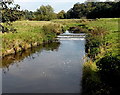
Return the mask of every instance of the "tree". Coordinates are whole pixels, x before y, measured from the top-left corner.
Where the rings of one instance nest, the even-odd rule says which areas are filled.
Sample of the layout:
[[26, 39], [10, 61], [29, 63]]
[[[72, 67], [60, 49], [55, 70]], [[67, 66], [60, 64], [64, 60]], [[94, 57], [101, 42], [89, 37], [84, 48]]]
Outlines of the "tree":
[[34, 17], [34, 12], [26, 10], [23, 11], [24, 14], [23, 19], [28, 20], [34, 20], [35, 16]]
[[0, 2], [0, 4], [2, 7], [2, 12], [1, 10], [2, 18], [2, 22], [12, 22], [17, 20], [21, 18], [22, 14], [23, 13], [19, 10], [20, 8], [21, 7], [17, 4], [14, 4], [14, 7], [10, 7], [10, 5], [13, 5], [13, 0], [10, 1], [12, 2]]
[[62, 10], [57, 14], [57, 18], [60, 19], [65, 19], [66, 18], [66, 14], [64, 10]]
[[[1, 7], [0, 8], [1, 10], [2, 8], [1, 12], [2, 16], [2, 23], [4, 23], [4, 26], [0, 24], [0, 25], [2, 32], [2, 33], [7, 32], [14, 32], [17, 30], [15, 29], [14, 28], [12, 25], [12, 22], [17, 20], [21, 18], [23, 14], [24, 13], [19, 10], [20, 8], [21, 7], [17, 4], [13, 4], [13, 0], [9, 0], [8, 2], [7, 0], [5, 1], [0, 2]], [[9, 6], [11, 5], [14, 7]], [[10, 26], [12, 27], [9, 27]]]
[[80, 3], [82, 4], [78, 3], [77, 3], [72, 7], [74, 8], [72, 8], [68, 11], [67, 12], [67, 18], [79, 18], [77, 19], [84, 17], [86, 17], [89, 12], [92, 12], [90, 11], [94, 8], [93, 3], [94, 2], [84, 2], [86, 3]]
[[84, 3], [80, 3], [82, 4], [78, 3], [74, 4], [73, 8], [72, 8], [68, 11], [67, 12], [67, 18], [78, 18], [78, 19], [83, 17], [91, 19], [100, 18], [119, 18], [120, 16], [119, 12], [120, 10], [120, 2], [98, 2], [98, 0], [93, 0], [96, 2], [91, 2], [91, 0], [88, 0]]
[[71, 7], [71, 9], [67, 11], [66, 16], [67, 19], [70, 19], [74, 17], [73, 14], [73, 9]]
[[36, 13], [35, 11], [36, 20], [43, 20], [48, 21], [53, 19], [56, 18], [56, 14], [54, 13], [54, 9], [49, 5], [45, 6], [43, 5], [38, 9], [37, 9]]

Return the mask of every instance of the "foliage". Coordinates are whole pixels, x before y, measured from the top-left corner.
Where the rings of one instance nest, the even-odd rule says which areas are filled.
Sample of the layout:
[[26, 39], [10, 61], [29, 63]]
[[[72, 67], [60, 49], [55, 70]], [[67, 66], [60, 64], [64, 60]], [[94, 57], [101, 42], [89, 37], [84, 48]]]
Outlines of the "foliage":
[[16, 32], [16, 30], [12, 24], [10, 23], [4, 23], [4, 25], [1, 25], [0, 23], [0, 27], [3, 27], [1, 29], [2, 33], [6, 33], [5, 32], [7, 33], [12, 32], [12, 33]]
[[106, 56], [102, 58], [96, 63], [98, 64], [96, 64], [99, 69], [101, 80], [101, 81], [107, 85], [107, 86], [111, 87], [110, 94], [111, 95], [117, 94], [116, 95], [119, 93], [120, 94], [119, 92], [120, 88], [119, 87], [120, 83], [119, 79], [120, 81], [120, 59], [119, 59], [115, 56]]
[[54, 9], [49, 5], [46, 6], [42, 5], [42, 7], [41, 5], [39, 9], [37, 9], [36, 13], [35, 11], [36, 20], [43, 20], [48, 21], [56, 18], [56, 14], [54, 13]]
[[[4, 23], [4, 27], [0, 22], [0, 26], [2, 29], [1, 28], [2, 32], [2, 33], [7, 32], [16, 32], [16, 29], [13, 27], [12, 22], [13, 22], [19, 19], [23, 16], [23, 12], [19, 10], [20, 8], [21, 7], [17, 4], [13, 4], [13, 0], [9, 1], [4, 1], [0, 2], [1, 8], [2, 8], [1, 12], [2, 16], [2, 23]], [[12, 4], [13, 7], [11, 7]]]
[[[99, 19], [95, 21], [87, 22], [89, 23], [83, 23], [86, 24], [89, 28], [89, 32], [87, 33], [86, 40], [86, 51], [88, 55], [88, 57], [93, 61], [92, 65], [93, 64], [97, 66], [97, 71], [93, 72], [97, 75], [90, 76], [90, 75], [85, 77], [84, 74], [86, 75], [89, 71], [88, 72], [84, 72], [83, 77], [83, 82], [84, 80], [83, 86], [85, 84], [86, 86], [85, 91], [86, 89], [90, 89], [92, 90], [87, 90], [88, 93], [82, 95], [88, 95], [89, 93], [92, 95], [112, 95], [116, 94], [117, 95], [119, 93], [120, 87], [119, 89], [120, 81], [119, 83], [120, 77], [120, 62], [119, 55], [120, 57], [119, 49], [120, 51], [119, 42], [118, 33], [119, 35], [118, 26], [118, 21], [119, 19], [112, 18], [110, 19]], [[91, 84], [90, 83], [96, 80], [92, 80], [90, 79], [94, 77], [98, 77], [100, 81], [101, 82], [94, 82], [95, 85]], [[84, 65], [85, 67], [84, 69], [88, 67], [88, 65]], [[88, 81], [85, 81], [87, 79], [88, 77]], [[95, 70], [90, 69], [92, 70], [91, 72]], [[91, 64], [91, 68], [93, 67]], [[95, 87], [97, 88], [93, 88], [93, 86]], [[96, 89], [98, 90], [93, 90]], [[94, 89], [91, 89], [92, 88]], [[100, 93], [97, 93], [98, 92]]]
[[78, 3], [74, 4], [73, 8], [71, 8], [71, 9], [67, 11], [67, 18], [87, 18], [91, 19], [100, 18], [110, 18], [115, 17], [113, 18], [118, 17], [116, 18], [120, 17], [120, 14], [117, 12], [120, 11], [120, 2], [86, 2], [84, 3]]
[[105, 37], [107, 33], [107, 31], [105, 31], [105, 29], [98, 27], [97, 27], [93, 30], [91, 29], [87, 35], [86, 38], [86, 42], [85, 46], [86, 48], [86, 52], [87, 52], [89, 57], [94, 60], [97, 55], [101, 52], [100, 50], [100, 46], [102, 46], [106, 43], [104, 43], [105, 41]]
[[110, 87], [105, 85], [106, 84], [102, 83], [100, 78], [98, 69], [95, 63], [91, 60], [90, 60], [85, 63], [84, 64], [83, 72], [82, 85], [82, 95], [109, 95]]
[[25, 20], [34, 20], [35, 18], [34, 12], [26, 10], [22, 11], [24, 15], [23, 15], [22, 19]]
[[[120, 2], [114, 3], [116, 2], [107, 2], [103, 3], [99, 3], [95, 5], [98, 7], [94, 7], [96, 8], [91, 12], [89, 13], [87, 17], [90, 18], [109, 18], [116, 17], [120, 17], [120, 14], [119, 16], [118, 11], [120, 11]], [[119, 7], [119, 8], [118, 9], [118, 7]]]
[[5, 22], [12, 22], [17, 20], [21, 18], [22, 14], [22, 12], [17, 9], [20, 9], [20, 6], [18, 4], [14, 5], [14, 7], [12, 7], [8, 6], [12, 4], [13, 5], [13, 2], [0, 2], [0, 4], [2, 7], [2, 12], [1, 10], [2, 16], [2, 20], [3, 24]]
[[116, 77], [120, 76], [120, 59], [116, 58], [118, 57], [108, 56], [106, 56], [102, 58], [97, 62], [97, 65], [101, 73], [110, 77], [111, 75], [113, 77], [114, 75], [114, 79], [116, 74]]
[[60, 19], [65, 19], [66, 18], [66, 14], [64, 10], [62, 10], [57, 14], [57, 18]]

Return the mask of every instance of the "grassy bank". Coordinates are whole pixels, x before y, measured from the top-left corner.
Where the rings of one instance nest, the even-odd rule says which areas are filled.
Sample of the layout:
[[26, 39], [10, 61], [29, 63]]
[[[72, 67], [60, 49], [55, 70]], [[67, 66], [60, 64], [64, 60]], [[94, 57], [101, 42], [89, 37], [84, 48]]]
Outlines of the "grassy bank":
[[[64, 30], [67, 30], [70, 29], [70, 27], [76, 27], [79, 31], [80, 29], [77, 28], [81, 28], [76, 26], [83, 25], [83, 23], [88, 23], [88, 22], [93, 21], [92, 19], [55, 19], [55, 20], [52, 20], [52, 22], [54, 22], [54, 23], [59, 23], [65, 26], [63, 27]], [[80, 32], [80, 31], [79, 32]]]
[[[62, 25], [57, 23], [55, 23], [48, 21], [17, 21], [13, 23], [11, 27], [10, 25], [9, 28], [13, 28], [17, 31], [11, 32], [8, 31], [8, 33], [4, 32], [6, 33], [1, 33], [0, 36], [2, 36], [2, 56], [8, 55], [14, 53], [21, 51], [23, 51], [34, 46], [35, 46], [39, 45], [43, 43], [47, 43], [53, 40], [56, 36], [58, 34], [62, 32]], [[5, 24], [1, 24], [5, 27], [7, 26]]]
[[86, 27], [89, 27], [88, 35], [86, 37], [86, 47], [87, 57], [91, 58], [84, 64], [83, 73], [83, 95], [118, 95], [120, 88], [119, 89], [120, 82], [118, 81], [120, 78], [120, 47], [119, 42], [120, 40], [118, 36], [119, 36], [119, 31], [118, 22], [120, 19], [114, 18], [110, 18], [112, 19], [98, 19], [98, 20], [85, 23]]
[[4, 30], [8, 32], [2, 33], [0, 35], [2, 38], [2, 55], [3, 57], [7, 55], [15, 53], [21, 51], [23, 51], [34, 46], [35, 46], [52, 41], [58, 34], [70, 28], [70, 27], [74, 27], [78, 26], [81, 22], [87, 22], [92, 20], [80, 19], [61, 19], [63, 20], [55, 19], [57, 20], [47, 21], [18, 21], [14, 22], [10, 25], [6, 25], [5, 23], [1, 25], [7, 28], [7, 31], [6, 29]]

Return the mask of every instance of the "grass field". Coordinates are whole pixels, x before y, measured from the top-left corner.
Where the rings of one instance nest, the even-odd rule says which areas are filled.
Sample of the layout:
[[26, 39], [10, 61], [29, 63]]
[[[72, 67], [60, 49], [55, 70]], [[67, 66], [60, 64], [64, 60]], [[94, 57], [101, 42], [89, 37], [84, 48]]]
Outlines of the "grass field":
[[[119, 40], [120, 42], [119, 34], [120, 36], [119, 32], [120, 34], [119, 27], [120, 29], [118, 21], [120, 20], [120, 19], [116, 18], [111, 18], [105, 19], [105, 18], [103, 19], [99, 19], [95, 21], [87, 22], [83, 23], [87, 26], [85, 27], [89, 27], [90, 29], [94, 29], [99, 27], [99, 28], [103, 29], [108, 32], [107, 33], [105, 37], [105, 43], [109, 44], [107, 45], [105, 45], [101, 46], [100, 51], [105, 52], [103, 53], [98, 53], [96, 59], [94, 61], [90, 60], [89, 60], [84, 64], [83, 73], [83, 95], [102, 95], [113, 92], [115, 91], [112, 89], [118, 89], [117, 86], [113, 87], [107, 84], [104, 84], [101, 80], [101, 75], [98, 73], [100, 73], [98, 67], [97, 68], [96, 64], [100, 59], [105, 57], [107, 53], [108, 54], [110, 55], [108, 56], [114, 56], [118, 58], [119, 60], [120, 58], [120, 45]], [[107, 59], [105, 64], [109, 64], [105, 66], [112, 66], [111, 63], [107, 63], [110, 61], [108, 60]], [[114, 83], [115, 82], [113, 78], [113, 81], [109, 81]], [[116, 74], [118, 79], [119, 75]], [[106, 48], [105, 50], [102, 48]], [[117, 64], [115, 63], [113, 62], [113, 64]], [[112, 78], [112, 73], [111, 76]], [[99, 35], [98, 36], [99, 38]], [[119, 67], [119, 64], [118, 65]]]
[[[62, 32], [61, 28], [62, 26], [61, 24], [55, 23], [48, 21], [17, 21], [13, 23], [11, 27], [12, 27], [17, 30], [13, 33], [12, 32], [0, 34], [1, 37], [2, 35], [2, 54], [3, 56], [13, 53], [24, 50], [33, 46], [34, 46], [44, 43], [42, 42], [47, 42], [53, 40], [56, 36], [56, 34]], [[3, 26], [5, 26], [4, 24]]]
[[[118, 19], [116, 18], [113, 19], [102, 19], [94, 20], [88, 19], [58, 19], [50, 21], [17, 21], [12, 24], [13, 25], [8, 27], [14, 27], [17, 31], [15, 33], [9, 32], [11, 33], [6, 33], [0, 34], [0, 35], [3, 39], [2, 40], [2, 52], [3, 56], [7, 54], [15, 52], [14, 50], [19, 51], [21, 51], [21, 48], [25, 48], [32, 47], [29, 45], [40, 44], [46, 41], [51, 40], [54, 38], [55, 38], [56, 34], [57, 33], [61, 32], [62, 27], [64, 30], [68, 29], [68, 28], [73, 26], [77, 26], [81, 24], [85, 24], [86, 26], [87, 27], [92, 28], [97, 27], [101, 27], [105, 29], [110, 32], [110, 33], [107, 38], [109, 42], [113, 43], [115, 40], [112, 39], [116, 39], [118, 34], [117, 33], [119, 32], [114, 32], [118, 30]], [[113, 45], [116, 47], [116, 44]], [[3, 26], [5, 26], [4, 24]], [[111, 49], [112, 51], [112, 48]]]
[[91, 21], [90, 23], [86, 23], [88, 27], [92, 28], [96, 27], [100, 27], [106, 30], [107, 32], [108, 30], [108, 34], [106, 36], [106, 43], [109, 43], [110, 45], [106, 47], [109, 49], [106, 49], [114, 55], [117, 55], [119, 51], [119, 45], [118, 41], [120, 40], [119, 38], [119, 34], [120, 36], [118, 29], [119, 31], [119, 26], [118, 28], [119, 23], [118, 22], [120, 19], [116, 18], [109, 18], [107, 19], [103, 18], [105, 19], [100, 19], [96, 21]]

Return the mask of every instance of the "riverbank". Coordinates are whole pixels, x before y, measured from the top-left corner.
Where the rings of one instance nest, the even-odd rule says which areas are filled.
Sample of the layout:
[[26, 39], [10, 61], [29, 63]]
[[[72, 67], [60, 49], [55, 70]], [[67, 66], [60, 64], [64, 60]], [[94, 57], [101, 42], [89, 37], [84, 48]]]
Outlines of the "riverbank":
[[86, 46], [85, 44], [87, 56], [85, 57], [90, 57], [84, 65], [83, 72], [83, 77], [82, 81], [83, 91], [82, 95], [118, 95], [120, 88], [119, 89], [120, 82], [118, 81], [120, 78], [120, 56], [119, 37], [119, 24], [118, 22], [120, 19], [114, 18], [111, 18], [107, 19], [99, 19], [95, 21], [87, 22], [89, 23], [83, 23], [90, 29], [87, 34], [86, 39]]
[[[10, 29], [14, 29], [16, 31], [12, 32], [7, 31], [9, 32], [5, 33], [7, 32], [4, 33], [1, 33], [0, 35], [2, 38], [2, 55], [3, 57], [7, 55], [16, 53], [18, 52], [27, 50], [28, 48], [32, 48], [32, 47], [40, 45], [46, 43], [48, 43], [54, 40], [56, 36], [60, 33], [62, 33], [62, 25], [57, 23], [55, 23], [48, 21], [17, 21], [13, 23], [11, 24], [13, 25], [9, 26]], [[7, 27], [5, 26], [7, 25], [3, 24], [4, 27]]]
[[[78, 26], [83, 22], [88, 22], [93, 20], [81, 19], [61, 19], [63, 20], [55, 19], [57, 20], [47, 21], [18, 21], [14, 22], [10, 25], [4, 24], [1, 25], [4, 26], [4, 30], [5, 32], [0, 34], [0, 35], [2, 38], [2, 57], [6, 56], [7, 55], [14, 54], [18, 52], [27, 50], [29, 48], [33, 48], [31, 47], [37, 46], [42, 44], [51, 42], [51, 41], [55, 40], [56, 36], [63, 32], [71, 27], [77, 27], [76, 29], [78, 30], [83, 29]], [[79, 28], [81, 29], [78, 29]]]

